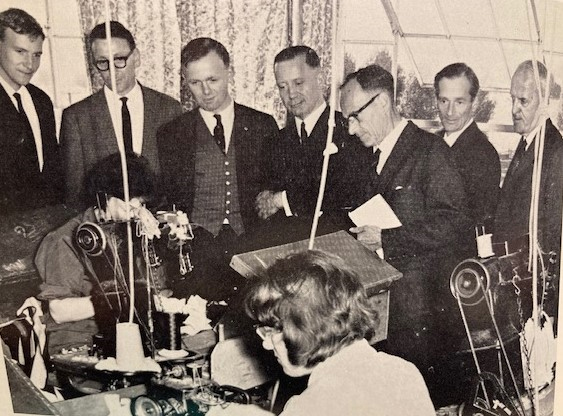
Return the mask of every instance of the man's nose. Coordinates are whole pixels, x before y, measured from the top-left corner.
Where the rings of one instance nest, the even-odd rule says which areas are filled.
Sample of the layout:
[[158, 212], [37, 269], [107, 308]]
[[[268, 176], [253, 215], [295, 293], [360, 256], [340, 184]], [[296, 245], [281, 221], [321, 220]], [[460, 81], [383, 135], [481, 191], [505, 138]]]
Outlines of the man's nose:
[[358, 130], [358, 123], [355, 119], [351, 118], [352, 119], [348, 120], [348, 131], [349, 135], [355, 135]]
[[203, 93], [206, 95], [210, 93], [211, 91], [211, 89], [208, 84], [209, 83], [203, 82], [202, 87], [203, 85], [202, 89], [203, 87]]
[[451, 101], [448, 105], [447, 109], [447, 113], [448, 115], [452, 115], [454, 112], [454, 103], [452, 102]]
[[288, 95], [290, 99], [292, 99], [296, 97], [297, 93], [296, 88], [292, 87], [288, 87]]
[[24, 64], [27, 70], [28, 69], [32, 69], [33, 67], [34, 62], [34, 58], [31, 54], [27, 54], [25, 60], [24, 59]]

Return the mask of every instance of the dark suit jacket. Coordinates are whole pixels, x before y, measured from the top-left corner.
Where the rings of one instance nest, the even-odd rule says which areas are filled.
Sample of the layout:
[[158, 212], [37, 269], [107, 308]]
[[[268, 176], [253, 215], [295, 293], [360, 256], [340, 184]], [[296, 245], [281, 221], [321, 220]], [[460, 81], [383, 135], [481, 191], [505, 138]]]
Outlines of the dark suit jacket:
[[[276, 191], [285, 190], [292, 213], [297, 216], [313, 214], [317, 200], [324, 156], [323, 152], [326, 145], [330, 110], [327, 106], [305, 142], [301, 143], [294, 120], [290, 119], [285, 127], [281, 131], [279, 144], [275, 146], [275, 156], [273, 160], [274, 174], [274, 182], [271, 186]], [[358, 201], [361, 197], [354, 192], [361, 187], [363, 171], [366, 167], [367, 159], [373, 150], [365, 148], [357, 138], [349, 135], [343, 126], [343, 118], [341, 112], [335, 112], [336, 125], [333, 134], [333, 143], [338, 147], [338, 152], [330, 156], [326, 187], [323, 202], [323, 213], [352, 208], [358, 205]]]
[[399, 328], [419, 328], [426, 325], [434, 307], [434, 299], [448, 295], [449, 275], [465, 246], [472, 224], [465, 214], [466, 198], [461, 177], [451, 162], [448, 147], [441, 139], [408, 122], [386, 162], [372, 191], [373, 195], [380, 193], [391, 207], [403, 225], [397, 228], [382, 230], [382, 245], [386, 260], [405, 275], [391, 288], [390, 341], [394, 341], [392, 333]]
[[21, 142], [25, 127], [18, 112], [4, 88], [0, 87], [0, 144], [1, 148], [0, 157], [0, 213], [7, 213], [29, 209], [62, 202], [61, 158], [56, 136], [55, 120], [52, 102], [46, 93], [32, 84], [28, 84], [27, 88], [32, 98], [39, 120], [41, 132], [44, 163], [43, 169], [40, 173], [38, 166], [36, 170], [22, 171], [22, 160], [24, 149]]
[[[235, 113], [233, 130], [231, 140], [231, 145], [236, 147], [236, 160], [238, 195], [243, 223], [246, 231], [251, 229], [258, 223], [258, 218], [255, 208], [255, 199], [259, 192], [267, 188], [269, 167], [271, 147], [278, 137], [278, 127], [273, 117], [248, 107], [235, 103], [234, 108]], [[182, 209], [190, 215], [192, 211], [195, 193], [194, 183], [196, 146], [197, 146], [196, 123], [203, 120], [197, 108], [184, 114], [162, 127], [158, 132], [158, 154], [160, 159], [162, 188], [170, 205], [175, 204], [178, 209]]]
[[[500, 178], [501, 170], [499, 156], [496, 150], [487, 137], [478, 127], [474, 121], [458, 138], [451, 148], [453, 159], [464, 183], [464, 188], [467, 194], [469, 214], [475, 225], [484, 224], [484, 220], [494, 217], [500, 189]], [[444, 131], [440, 131], [440, 137], [444, 137]]]
[[[561, 223], [563, 196], [563, 142], [561, 134], [548, 118], [546, 122], [546, 128], [539, 199], [538, 225], [539, 223], [538, 238], [542, 251], [547, 252], [554, 251], [560, 260]], [[531, 184], [534, 161], [534, 143], [532, 141], [518, 166], [510, 165], [501, 190], [500, 197], [495, 219], [494, 241], [510, 241], [528, 233], [528, 227], [531, 196]]]
[[435, 136], [419, 128], [409, 121], [384, 166], [380, 175], [374, 194], [380, 193], [389, 204], [402, 223], [402, 227], [382, 231], [382, 241], [385, 255], [389, 260], [420, 256], [433, 256], [443, 253], [451, 253], [460, 243], [461, 233], [469, 228], [469, 219], [465, 214], [466, 196], [460, 176], [451, 162], [447, 145]]
[[[64, 158], [66, 194], [65, 199], [69, 205], [79, 208], [85, 208], [82, 192], [83, 180], [90, 169], [100, 160], [119, 151], [116, 137], [103, 89], [64, 110], [62, 117], [61, 136], [61, 142]], [[144, 103], [143, 149], [141, 154], [147, 159], [155, 174], [159, 174], [159, 162], [157, 153], [156, 134], [158, 128], [179, 115], [181, 111], [180, 103], [169, 96], [146, 87], [141, 86]]]

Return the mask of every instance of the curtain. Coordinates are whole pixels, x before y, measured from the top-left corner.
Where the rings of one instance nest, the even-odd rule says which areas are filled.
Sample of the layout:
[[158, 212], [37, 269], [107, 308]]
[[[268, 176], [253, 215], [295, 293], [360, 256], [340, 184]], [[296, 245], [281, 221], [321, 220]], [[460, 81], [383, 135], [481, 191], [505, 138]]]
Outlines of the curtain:
[[[275, 55], [289, 45], [288, 23], [290, 2], [283, 0], [215, 0], [211, 1], [189, 0], [111, 0], [112, 19], [120, 21], [133, 33], [141, 54], [141, 66], [137, 72], [138, 79], [145, 85], [180, 99], [186, 111], [194, 106], [187, 87], [181, 82], [180, 51], [191, 40], [198, 37], [210, 37], [222, 42], [230, 53], [232, 76], [230, 86], [231, 95], [238, 102], [273, 115], [281, 126], [285, 124], [286, 112], [277, 90], [273, 69]], [[330, 87], [331, 59], [332, 2], [328, 0], [301, 0], [302, 29], [302, 43], [316, 50], [321, 59], [325, 96], [328, 100]], [[103, 0], [79, 0], [82, 24], [86, 35], [97, 24], [105, 20]], [[90, 64], [93, 88], [98, 90], [103, 84], [94, 67]]]
[[[284, 117], [284, 110], [276, 86], [273, 70], [274, 55], [287, 46], [288, 3], [284, 0], [218, 0], [207, 2], [192, 0], [176, 0], [177, 14], [180, 20], [181, 39], [183, 47], [191, 40], [198, 37], [211, 37], [222, 43], [230, 53], [232, 76], [230, 87], [231, 94], [237, 102], [274, 115], [279, 123]], [[186, 86], [182, 91], [182, 101], [188, 109], [193, 106]]]
[[302, 42], [316, 51], [320, 57], [322, 70], [322, 79], [325, 99], [329, 101], [331, 78], [332, 41], [332, 1], [328, 0], [302, 0]]
[[[141, 55], [141, 64], [137, 71], [137, 79], [144, 85], [169, 95], [177, 99], [180, 99], [180, 56], [181, 42], [175, 0], [112, 0], [110, 3], [111, 19], [119, 21], [132, 32]], [[94, 26], [105, 21], [105, 9], [103, 0], [78, 0], [80, 10], [82, 26], [87, 36]], [[101, 78], [90, 62], [93, 90], [99, 90], [103, 85]]]

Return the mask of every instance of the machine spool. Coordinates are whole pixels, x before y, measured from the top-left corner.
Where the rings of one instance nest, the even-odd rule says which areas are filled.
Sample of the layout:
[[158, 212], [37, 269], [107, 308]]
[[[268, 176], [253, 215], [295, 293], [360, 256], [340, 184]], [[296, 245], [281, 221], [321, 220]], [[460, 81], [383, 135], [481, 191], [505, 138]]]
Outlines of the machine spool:
[[107, 246], [107, 240], [104, 232], [99, 225], [91, 222], [84, 222], [77, 228], [76, 235], [76, 241], [80, 248], [88, 255], [94, 257], [99, 256], [103, 253]]

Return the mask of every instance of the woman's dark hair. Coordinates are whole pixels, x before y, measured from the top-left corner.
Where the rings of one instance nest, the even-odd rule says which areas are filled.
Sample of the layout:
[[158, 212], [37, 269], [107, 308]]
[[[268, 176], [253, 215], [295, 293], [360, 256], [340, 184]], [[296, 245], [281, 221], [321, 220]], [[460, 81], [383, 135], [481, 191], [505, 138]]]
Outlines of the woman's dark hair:
[[370, 304], [363, 287], [356, 275], [340, 257], [320, 251], [311, 250], [290, 255], [275, 262], [266, 272], [264, 277], [255, 279], [250, 284], [246, 298], [246, 310], [248, 315], [261, 324], [273, 327], [281, 331], [287, 348], [289, 361], [293, 364], [310, 368], [330, 357], [346, 346], [359, 339], [371, 339], [374, 335], [377, 319], [377, 314]]
[[[121, 162], [121, 157], [119, 153], [114, 153], [95, 164], [85, 178], [83, 189], [85, 199], [90, 206], [97, 205], [97, 193], [105, 193], [109, 197], [113, 196], [124, 200], [124, 195]], [[125, 156], [127, 165], [129, 184], [129, 193], [131, 198], [136, 197], [144, 197], [147, 202], [155, 200], [155, 185], [153, 173], [147, 161], [144, 157], [128, 151]]]

